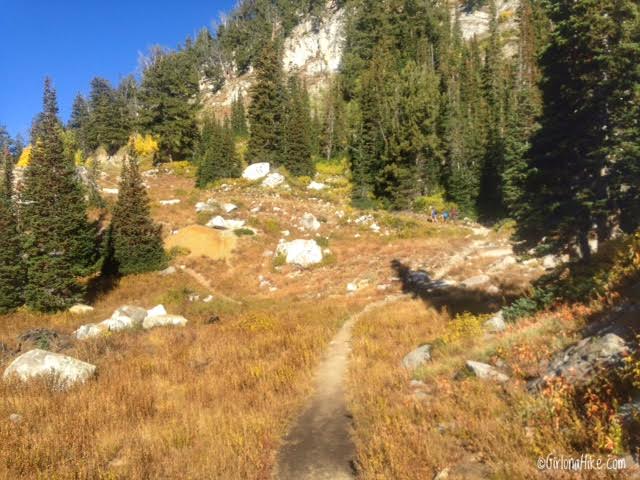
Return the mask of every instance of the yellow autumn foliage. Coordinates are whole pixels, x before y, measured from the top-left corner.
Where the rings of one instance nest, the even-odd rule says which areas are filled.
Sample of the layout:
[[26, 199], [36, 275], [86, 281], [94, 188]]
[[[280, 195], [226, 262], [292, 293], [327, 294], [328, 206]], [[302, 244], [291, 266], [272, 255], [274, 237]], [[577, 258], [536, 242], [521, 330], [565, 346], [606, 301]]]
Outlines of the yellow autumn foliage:
[[19, 167], [24, 168], [28, 166], [30, 162], [32, 153], [32, 146], [28, 144], [23, 150], [19, 158], [17, 165]]
[[134, 152], [139, 156], [146, 157], [154, 155], [158, 150], [158, 142], [153, 136], [149, 134], [143, 135], [137, 133], [132, 136], [130, 140], [130, 144], [133, 148]]

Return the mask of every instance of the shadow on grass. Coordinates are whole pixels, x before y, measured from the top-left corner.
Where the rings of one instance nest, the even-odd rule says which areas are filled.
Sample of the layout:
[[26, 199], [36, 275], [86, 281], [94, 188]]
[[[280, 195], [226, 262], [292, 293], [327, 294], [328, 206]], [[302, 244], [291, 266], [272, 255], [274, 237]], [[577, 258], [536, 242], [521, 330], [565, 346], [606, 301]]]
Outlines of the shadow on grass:
[[87, 283], [85, 298], [87, 303], [90, 305], [94, 304], [97, 300], [115, 289], [118, 285], [121, 277], [116, 274], [107, 274], [103, 273], [91, 278]]
[[492, 313], [511, 301], [511, 297], [505, 297], [502, 293], [493, 295], [483, 291], [466, 288], [459, 285], [450, 284], [441, 280], [434, 280], [428, 272], [423, 270], [414, 270], [396, 259], [391, 262], [391, 267], [401, 281], [403, 293], [410, 294], [415, 298], [421, 299], [427, 306], [436, 308], [441, 311], [446, 310], [452, 315], [465, 312], [476, 314]]

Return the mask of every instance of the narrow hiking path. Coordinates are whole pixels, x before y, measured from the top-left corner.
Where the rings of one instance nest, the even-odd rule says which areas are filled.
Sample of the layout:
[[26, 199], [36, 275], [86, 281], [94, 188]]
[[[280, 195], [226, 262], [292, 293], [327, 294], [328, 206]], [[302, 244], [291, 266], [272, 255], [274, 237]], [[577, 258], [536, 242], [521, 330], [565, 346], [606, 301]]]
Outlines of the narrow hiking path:
[[243, 303], [218, 292], [214, 290], [209, 280], [206, 279], [203, 275], [196, 271], [190, 268], [185, 266], [181, 266], [180, 269], [186, 273], [199, 283], [199, 284], [207, 289], [213, 296], [238, 305]]
[[352, 329], [359, 319], [368, 312], [403, 298], [405, 295], [394, 295], [368, 305], [361, 311], [348, 319], [331, 342], [323, 360], [318, 367], [315, 374], [315, 391], [303, 412], [285, 438], [285, 442], [278, 456], [275, 477], [280, 480], [346, 480], [355, 478], [354, 463], [356, 456], [355, 446], [351, 437], [351, 417], [346, 404], [344, 379], [348, 366], [351, 349]]

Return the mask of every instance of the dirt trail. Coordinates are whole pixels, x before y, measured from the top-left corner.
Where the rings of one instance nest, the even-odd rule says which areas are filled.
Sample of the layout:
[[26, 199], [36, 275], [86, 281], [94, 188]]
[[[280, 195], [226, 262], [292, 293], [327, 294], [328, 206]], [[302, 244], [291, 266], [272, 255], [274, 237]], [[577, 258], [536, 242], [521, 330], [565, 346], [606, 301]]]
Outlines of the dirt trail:
[[222, 294], [214, 290], [211, 284], [203, 275], [196, 271], [186, 266], [181, 268], [182, 271], [189, 275], [201, 285], [207, 289], [213, 296], [235, 304], [240, 305], [243, 303], [239, 301]]
[[307, 406], [290, 431], [279, 454], [275, 477], [280, 480], [345, 480], [355, 478], [353, 463], [357, 454], [350, 435], [351, 419], [345, 400], [344, 378], [348, 365], [351, 348], [352, 329], [361, 316], [370, 311], [400, 299], [403, 295], [395, 295], [371, 304], [345, 322], [341, 329], [331, 342], [325, 357], [316, 370], [315, 379], [315, 392], [309, 401]]

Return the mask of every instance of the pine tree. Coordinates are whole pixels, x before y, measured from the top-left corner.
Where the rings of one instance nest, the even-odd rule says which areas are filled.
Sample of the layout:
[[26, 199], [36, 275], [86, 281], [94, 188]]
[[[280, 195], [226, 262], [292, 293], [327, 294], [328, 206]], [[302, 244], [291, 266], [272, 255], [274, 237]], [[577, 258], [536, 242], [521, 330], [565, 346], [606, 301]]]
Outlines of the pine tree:
[[306, 91], [296, 76], [292, 76], [289, 80], [287, 96], [288, 100], [286, 106], [283, 133], [281, 163], [292, 174], [296, 176], [313, 176], [315, 170], [311, 154], [311, 141], [310, 137], [311, 119]]
[[159, 148], [158, 157], [160, 161], [191, 160], [198, 135], [196, 119], [199, 87], [197, 70], [187, 50], [169, 53], [158, 51], [144, 72], [143, 78], [138, 97], [140, 105], [139, 124], [146, 133], [150, 133], [159, 139]]
[[331, 84], [324, 95], [324, 110], [322, 118], [321, 132], [319, 137], [324, 158], [328, 160], [343, 153], [346, 149], [347, 141], [347, 137], [346, 114], [341, 85], [339, 80], [332, 80]]
[[109, 154], [113, 154], [121, 147], [125, 145], [132, 130], [131, 123], [124, 105], [124, 99], [111, 86], [107, 80], [100, 78], [94, 78], [91, 83], [90, 105], [90, 113], [85, 135], [86, 144], [89, 150], [94, 150], [100, 146], [104, 147]]
[[9, 154], [9, 150], [5, 147], [0, 154], [0, 167], [2, 167], [2, 184], [0, 184], [0, 233], [0, 282], [0, 314], [7, 313], [22, 305], [24, 301], [24, 289], [26, 278], [26, 272], [24, 266], [21, 249], [21, 240], [18, 230], [17, 220], [13, 195], [13, 160]]
[[24, 185], [21, 194], [21, 222], [24, 238], [24, 252], [26, 256], [28, 281], [25, 292], [25, 300], [29, 307], [44, 311], [63, 309], [80, 299], [82, 290], [76, 280], [78, 276], [88, 274], [96, 259], [94, 228], [88, 223], [84, 196], [74, 164], [65, 154], [61, 136], [62, 128], [57, 116], [58, 110], [55, 92], [47, 78], [44, 90], [44, 108], [34, 131], [33, 146], [30, 163], [24, 173]]
[[[543, 237], [553, 238], [559, 247], [575, 242], [584, 258], [590, 255], [588, 239], [590, 233], [595, 230], [601, 240], [610, 236], [612, 220], [616, 221], [615, 200], [611, 196], [617, 182], [615, 172], [618, 165], [618, 152], [630, 152], [633, 156], [637, 150], [637, 134], [624, 134], [637, 128], [633, 121], [628, 123], [628, 111], [633, 112], [634, 92], [638, 79], [636, 69], [630, 67], [638, 58], [637, 28], [638, 8], [633, 1], [604, 0], [596, 2], [592, 0], [564, 1], [554, 3], [548, 13], [555, 26], [550, 35], [549, 44], [541, 59], [543, 78], [541, 84], [545, 103], [540, 130], [533, 139], [531, 170], [526, 187], [527, 210], [521, 223], [521, 235], [535, 243]], [[624, 54], [632, 54], [629, 64]]]
[[248, 113], [250, 126], [250, 135], [246, 157], [249, 163], [269, 162], [275, 165], [280, 165], [280, 155], [282, 151], [282, 143], [284, 116], [284, 112], [286, 104], [286, 94], [283, 82], [283, 75], [280, 54], [280, 48], [277, 42], [270, 42], [265, 47], [255, 65], [256, 79], [250, 90], [251, 102]]
[[231, 124], [234, 135], [241, 137], [246, 136], [248, 132], [245, 112], [244, 101], [241, 91], [232, 103], [231, 120]]
[[239, 159], [235, 147], [234, 132], [230, 124], [220, 125], [215, 118], [207, 118], [204, 123], [199, 142], [196, 151], [195, 161], [198, 166], [196, 184], [198, 188], [204, 188], [210, 183], [222, 178], [236, 178], [240, 176], [241, 171]]
[[74, 132], [77, 145], [84, 153], [88, 152], [87, 139], [87, 130], [90, 117], [89, 106], [85, 98], [79, 93], [74, 100], [70, 117], [67, 127], [70, 131]]
[[140, 174], [137, 160], [127, 156], [123, 163], [118, 199], [114, 208], [112, 222], [110, 227], [109, 240], [112, 246], [111, 259], [113, 263], [112, 269], [123, 275], [135, 274], [158, 270], [166, 267], [167, 260], [161, 237], [161, 227], [153, 222], [150, 215], [149, 199]]

